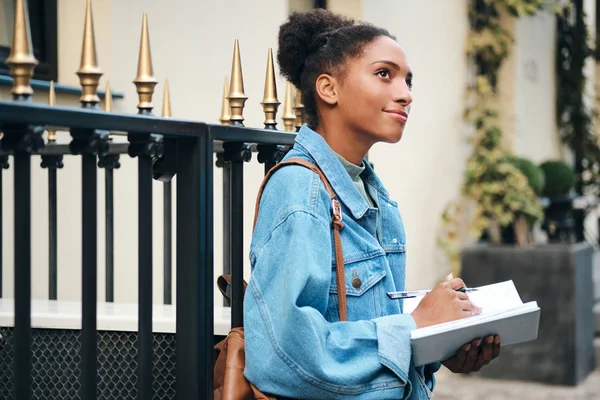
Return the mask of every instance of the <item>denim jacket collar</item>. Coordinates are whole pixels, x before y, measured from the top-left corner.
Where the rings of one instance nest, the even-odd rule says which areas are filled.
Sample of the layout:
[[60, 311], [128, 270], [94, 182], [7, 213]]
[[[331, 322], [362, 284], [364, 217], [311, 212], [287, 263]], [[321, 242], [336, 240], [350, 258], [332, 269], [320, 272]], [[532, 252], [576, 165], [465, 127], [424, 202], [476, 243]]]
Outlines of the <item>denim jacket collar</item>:
[[[340, 199], [351, 212], [355, 219], [361, 219], [369, 208], [369, 206], [367, 202], [360, 193], [334, 152], [322, 136], [307, 126], [303, 124], [296, 137], [296, 141], [308, 154], [317, 164], [329, 181], [333, 189]], [[372, 169], [368, 161], [363, 160], [366, 167], [362, 175], [363, 180], [375, 188], [383, 197], [388, 198], [389, 196], [383, 185]]]

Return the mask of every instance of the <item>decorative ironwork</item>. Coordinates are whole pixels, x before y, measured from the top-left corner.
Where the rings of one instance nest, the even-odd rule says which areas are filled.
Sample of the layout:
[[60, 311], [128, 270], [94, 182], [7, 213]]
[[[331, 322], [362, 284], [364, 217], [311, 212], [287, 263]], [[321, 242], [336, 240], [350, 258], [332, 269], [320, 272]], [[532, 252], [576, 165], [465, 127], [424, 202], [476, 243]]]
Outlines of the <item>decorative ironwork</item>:
[[13, 40], [10, 56], [6, 60], [10, 70], [10, 74], [14, 81], [11, 93], [15, 99], [20, 99], [29, 100], [34, 91], [31, 87], [31, 80], [34, 70], [38, 63], [33, 54], [29, 24], [29, 19], [27, 10], [25, 4], [25, 0], [15, 0], [15, 6]]
[[142, 30], [140, 44], [137, 75], [134, 81], [139, 99], [138, 108], [140, 114], [150, 114], [153, 108], [152, 101], [155, 86], [158, 82], [154, 76], [152, 64], [148, 29], [147, 14], [144, 12], [142, 24]]
[[91, 0], [87, 0], [86, 5], [84, 32], [80, 67], [77, 73], [79, 77], [82, 90], [82, 95], [79, 99], [83, 106], [94, 108], [98, 104], [100, 100], [97, 93], [97, 89], [100, 79], [103, 74], [98, 65], [96, 50], [92, 11], [91, 4]]
[[295, 129], [296, 114], [295, 114], [293, 106], [293, 86], [290, 82], [286, 82], [286, 91], [284, 103], [283, 117], [282, 118], [284, 122], [284, 130], [292, 133]]
[[280, 103], [277, 97], [277, 92], [273, 58], [272, 49], [268, 50], [266, 74], [264, 92], [264, 96], [261, 104], [263, 108], [265, 116], [265, 129], [276, 129], [277, 122], [276, 119], [277, 110], [280, 104]]
[[239, 42], [236, 38], [234, 46], [234, 50], [231, 73], [231, 78], [228, 99], [231, 110], [231, 125], [244, 126], [243, 121], [244, 121], [243, 112], [245, 103], [248, 97], [245, 95], [242, 70], [241, 59], [239, 47]]

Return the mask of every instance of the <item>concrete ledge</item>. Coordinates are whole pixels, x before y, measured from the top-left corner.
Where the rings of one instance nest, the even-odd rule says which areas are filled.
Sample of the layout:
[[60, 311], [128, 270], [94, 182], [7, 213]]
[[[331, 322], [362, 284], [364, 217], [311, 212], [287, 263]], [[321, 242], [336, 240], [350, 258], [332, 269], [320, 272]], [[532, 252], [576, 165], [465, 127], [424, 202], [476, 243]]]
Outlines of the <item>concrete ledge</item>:
[[[81, 330], [81, 303], [68, 301], [32, 300], [31, 305], [31, 320], [32, 328], [37, 329], [75, 330]], [[97, 303], [97, 327], [98, 331], [138, 332], [138, 304], [108, 303]], [[171, 305], [153, 304], [153, 333], [175, 333], [176, 317], [176, 306]], [[214, 335], [226, 336], [230, 330], [231, 308], [219, 306], [214, 308]], [[14, 327], [14, 299], [0, 299], [0, 327]]]

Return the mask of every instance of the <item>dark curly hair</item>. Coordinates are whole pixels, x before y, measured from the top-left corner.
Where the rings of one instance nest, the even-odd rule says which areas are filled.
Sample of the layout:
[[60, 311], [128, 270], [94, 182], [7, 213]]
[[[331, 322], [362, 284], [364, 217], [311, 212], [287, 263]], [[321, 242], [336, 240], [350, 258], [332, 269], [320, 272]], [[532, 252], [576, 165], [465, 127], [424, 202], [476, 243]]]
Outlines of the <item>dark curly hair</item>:
[[324, 9], [316, 9], [308, 12], [292, 14], [286, 22], [279, 27], [277, 60], [282, 75], [302, 92], [302, 101], [305, 107], [305, 117], [309, 126], [314, 127], [318, 124], [317, 105], [315, 90], [315, 83], [318, 76], [324, 73], [343, 75], [344, 71], [343, 67], [349, 58], [359, 56], [366, 45], [382, 35], [395, 39], [387, 30], [363, 22], [357, 23], [354, 19], [349, 19]]

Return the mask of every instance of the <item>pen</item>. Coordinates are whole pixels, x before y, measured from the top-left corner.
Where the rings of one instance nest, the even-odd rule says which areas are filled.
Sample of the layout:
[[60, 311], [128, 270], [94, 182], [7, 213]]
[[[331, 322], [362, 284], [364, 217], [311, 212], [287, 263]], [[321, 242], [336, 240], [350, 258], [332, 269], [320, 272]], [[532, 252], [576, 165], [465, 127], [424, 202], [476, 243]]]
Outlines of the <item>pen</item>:
[[[415, 291], [407, 291], [391, 292], [387, 292], [387, 296], [393, 300], [400, 299], [415, 298], [413, 297], [423, 296], [430, 292], [430, 290], [419, 290]], [[474, 292], [478, 290], [477, 288], [463, 288], [457, 289], [455, 290], [464, 293], [469, 293]]]

